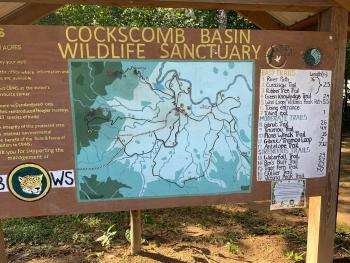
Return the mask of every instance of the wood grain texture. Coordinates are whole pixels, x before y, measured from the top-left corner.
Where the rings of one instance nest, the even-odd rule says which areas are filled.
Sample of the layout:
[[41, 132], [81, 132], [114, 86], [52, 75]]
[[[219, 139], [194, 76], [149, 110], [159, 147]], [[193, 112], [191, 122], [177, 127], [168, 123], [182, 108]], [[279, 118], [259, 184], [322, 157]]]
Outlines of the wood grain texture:
[[7, 263], [7, 258], [5, 246], [5, 243], [3, 229], [1, 221], [0, 223], [0, 263]]
[[17, 9], [23, 6], [24, 5], [26, 4], [24, 3], [18, 3], [12, 2], [14, 3], [1, 3], [0, 6], [0, 17], [3, 17], [10, 13], [16, 9]]
[[318, 246], [320, 238], [320, 232], [321, 206], [322, 198], [321, 196], [318, 196], [314, 197], [310, 197], [309, 199], [309, 203], [308, 226], [308, 230], [307, 249], [307, 253], [306, 262], [318, 262], [318, 257], [319, 251], [318, 253], [319, 246]]
[[[339, 179], [340, 148], [341, 138], [342, 98], [344, 82], [345, 54], [347, 31], [348, 14], [347, 10], [338, 7], [334, 7], [321, 14], [320, 27], [320, 31], [326, 31], [333, 35], [333, 40], [336, 44], [335, 54], [336, 62], [332, 75], [332, 80], [331, 99], [329, 115], [329, 128], [328, 151], [327, 174], [327, 185], [323, 197], [317, 200], [310, 199], [309, 214], [308, 255], [309, 260], [308, 263], [328, 263], [333, 261], [333, 250], [335, 233]], [[319, 215], [319, 221], [315, 218]]]
[[5, 16], [0, 18], [0, 24], [5, 25], [23, 25], [30, 24], [42, 17], [54, 11], [62, 6], [63, 5], [55, 4], [45, 4], [31, 3], [27, 3], [21, 7], [16, 9], [12, 12], [9, 14]]
[[141, 218], [141, 210], [131, 210], [130, 213], [131, 239], [131, 253], [132, 255], [136, 255], [140, 253], [141, 251], [141, 237], [142, 233]]
[[319, 14], [314, 14], [316, 15], [311, 16], [296, 23], [288, 27], [288, 30], [308, 30], [312, 29], [313, 30], [317, 30], [318, 23], [319, 19]]
[[[207, 9], [216, 9], [239, 10], [271, 11], [292, 11], [296, 12], [303, 11], [312, 11], [316, 12], [337, 5], [333, 0], [295, 0], [291, 1], [287, 0], [252, 0], [248, 1], [242, 0], [222, 0], [218, 1], [214, 0], [194, 0], [190, 1], [184, 0], [110, 0], [44, 0], [46, 1], [38, 0], [24, 0], [23, 2], [29, 3], [64, 4], [95, 4], [106, 5], [129, 6], [152, 7], [190, 8]], [[16, 2], [19, 0], [3, 0], [2, 2]]]
[[349, 11], [350, 11], [350, 0], [333, 0], [343, 8]]
[[284, 25], [275, 18], [266, 12], [262, 11], [239, 11], [239, 14], [247, 19], [253, 23], [258, 27], [261, 29], [274, 30], [282, 30], [286, 28], [285, 25]]

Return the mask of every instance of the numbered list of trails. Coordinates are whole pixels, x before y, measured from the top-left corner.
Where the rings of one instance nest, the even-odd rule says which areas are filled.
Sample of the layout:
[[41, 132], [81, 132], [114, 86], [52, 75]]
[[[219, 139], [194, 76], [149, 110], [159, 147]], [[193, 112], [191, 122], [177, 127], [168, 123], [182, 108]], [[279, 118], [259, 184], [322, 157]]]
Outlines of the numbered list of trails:
[[331, 71], [316, 70], [272, 69], [262, 69], [260, 81], [260, 102], [259, 111], [258, 134], [257, 176], [259, 181], [300, 179], [325, 176], [326, 172], [327, 146], [328, 132], [328, 117], [330, 97], [331, 77]]

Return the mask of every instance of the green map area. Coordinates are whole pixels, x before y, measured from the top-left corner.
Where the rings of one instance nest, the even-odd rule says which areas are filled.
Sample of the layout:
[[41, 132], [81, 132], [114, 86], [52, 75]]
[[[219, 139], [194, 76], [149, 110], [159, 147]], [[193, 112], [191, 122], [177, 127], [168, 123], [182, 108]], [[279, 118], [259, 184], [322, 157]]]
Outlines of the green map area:
[[[90, 141], [96, 140], [100, 129], [100, 125], [111, 120], [111, 113], [104, 114], [100, 109], [91, 108], [95, 100], [99, 96], [103, 96], [107, 95], [105, 87], [113, 82], [117, 78], [122, 76], [122, 64], [118, 62], [116, 63], [111, 62], [105, 63], [95, 61], [97, 62], [91, 62], [91, 67], [89, 68], [87, 63], [77, 62], [71, 63], [71, 65], [74, 69], [73, 81], [76, 88], [72, 90], [72, 96], [80, 99], [73, 102], [76, 115], [76, 127], [80, 128], [76, 129], [78, 142], [77, 143], [77, 152], [79, 154], [82, 147], [86, 147], [90, 145]], [[80, 96], [79, 94], [82, 89], [85, 93]], [[84, 90], [85, 86], [91, 87], [88, 89]], [[85, 76], [86, 72], [90, 72], [87, 77]], [[93, 129], [89, 129], [88, 122]], [[93, 76], [93, 78], [89, 77], [89, 76]]]

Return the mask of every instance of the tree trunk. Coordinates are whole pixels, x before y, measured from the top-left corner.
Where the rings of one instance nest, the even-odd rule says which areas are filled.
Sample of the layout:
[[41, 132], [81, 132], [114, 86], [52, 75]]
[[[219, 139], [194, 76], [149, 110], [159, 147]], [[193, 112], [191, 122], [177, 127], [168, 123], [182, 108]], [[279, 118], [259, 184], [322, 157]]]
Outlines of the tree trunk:
[[218, 9], [218, 16], [217, 14], [218, 24], [218, 28], [221, 29], [225, 29], [227, 26], [227, 14], [225, 10], [220, 9], [219, 11]]

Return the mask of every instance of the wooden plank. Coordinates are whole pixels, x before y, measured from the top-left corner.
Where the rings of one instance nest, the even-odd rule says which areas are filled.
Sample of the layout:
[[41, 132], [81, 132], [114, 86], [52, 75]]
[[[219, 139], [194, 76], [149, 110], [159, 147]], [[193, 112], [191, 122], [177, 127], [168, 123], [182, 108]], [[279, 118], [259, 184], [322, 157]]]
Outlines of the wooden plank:
[[314, 14], [316, 15], [311, 16], [292, 25], [288, 27], [288, 30], [303, 30], [316, 29], [317, 31], [317, 27], [319, 19], [319, 14]]
[[334, 0], [335, 2], [345, 9], [349, 11], [350, 11], [350, 0]]
[[[306, 11], [315, 12], [327, 9], [327, 8], [338, 5], [332, 0], [295, 0], [291, 1], [281, 0], [252, 0], [248, 1], [244, 0], [222, 0], [218, 1], [214, 0], [195, 0], [191, 1], [183, 0], [109, 0], [33, 0], [25, 0], [22, 2], [30, 3], [63, 4], [90, 4], [111, 5], [124, 6], [161, 7], [170, 7], [208, 9], [244, 10], [263, 11], [292, 11], [299, 12]], [[0, 2], [15, 2], [19, 0], [1, 0]]]
[[5, 243], [3, 229], [1, 221], [0, 223], [0, 263], [6, 263], [7, 261], [6, 248]]
[[275, 18], [266, 12], [262, 11], [239, 11], [240, 16], [241, 15], [253, 23], [258, 27], [261, 29], [274, 30], [282, 30], [286, 28], [285, 25], [284, 25]]
[[335, 233], [337, 205], [340, 155], [341, 131], [342, 109], [342, 99], [344, 82], [345, 54], [347, 31], [348, 13], [345, 9], [338, 7], [334, 7], [321, 14], [320, 25], [320, 31], [331, 32], [336, 48], [334, 55], [336, 59], [335, 66], [332, 75], [332, 80], [331, 99], [329, 115], [329, 132], [328, 149], [327, 172], [327, 186], [325, 190], [325, 194], [319, 199], [310, 199], [309, 212], [308, 254], [307, 256], [310, 260], [307, 263], [328, 263], [333, 261], [333, 250]]
[[318, 262], [318, 258], [319, 251], [318, 253], [319, 246], [318, 246], [320, 238], [320, 233], [321, 205], [321, 196], [317, 196], [315, 197], [310, 197], [309, 200], [308, 226], [307, 252], [306, 262], [310, 263], [314, 262]]
[[8, 24], [9, 25], [21, 25], [30, 24], [40, 18], [54, 11], [62, 6], [63, 5], [55, 4], [44, 4], [32, 3], [28, 3], [16, 9], [12, 12], [5, 16], [0, 18], [0, 24], [4, 25]]
[[1, 3], [0, 6], [0, 17], [6, 16], [6, 15], [10, 13], [16, 9], [20, 8], [22, 6], [26, 4], [24, 3]]
[[131, 253], [132, 255], [136, 255], [140, 253], [141, 251], [141, 236], [142, 232], [141, 219], [141, 210], [131, 210], [130, 212], [131, 236]]

